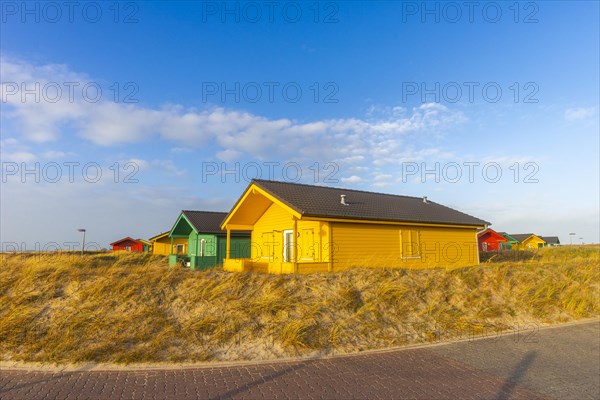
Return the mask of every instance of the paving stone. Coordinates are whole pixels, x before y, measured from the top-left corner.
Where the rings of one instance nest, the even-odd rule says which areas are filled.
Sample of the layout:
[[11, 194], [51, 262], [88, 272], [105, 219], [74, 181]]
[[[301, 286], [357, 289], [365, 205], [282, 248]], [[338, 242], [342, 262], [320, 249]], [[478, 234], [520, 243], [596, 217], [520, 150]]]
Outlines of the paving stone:
[[11, 370], [0, 371], [0, 398], [4, 400], [21, 399], [227, 399], [231, 398], [262, 399], [490, 399], [496, 400], [557, 398], [588, 399], [600, 399], [600, 387], [599, 322], [538, 330], [535, 341], [524, 342], [508, 337], [478, 340], [437, 346], [316, 360], [158, 371], [145, 370], [54, 372]]

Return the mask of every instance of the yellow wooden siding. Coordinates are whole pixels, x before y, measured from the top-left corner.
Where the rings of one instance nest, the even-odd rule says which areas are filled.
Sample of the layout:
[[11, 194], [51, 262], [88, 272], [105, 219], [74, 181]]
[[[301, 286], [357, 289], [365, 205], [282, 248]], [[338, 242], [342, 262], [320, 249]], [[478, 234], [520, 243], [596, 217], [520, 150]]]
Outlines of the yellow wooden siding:
[[255, 224], [252, 233], [252, 252], [251, 257], [254, 262], [274, 262], [281, 263], [283, 255], [283, 231], [293, 229], [294, 223], [291, 215], [284, 210], [283, 208], [276, 204], [272, 204]]
[[297, 262], [301, 264], [327, 262], [329, 261], [329, 223], [316, 221], [307, 221], [299, 220], [297, 226], [298, 231], [297, 250]]
[[[285, 209], [277, 204], [273, 203], [255, 224], [252, 233], [252, 251], [251, 258], [254, 263], [269, 263], [269, 273], [294, 273], [296, 266], [294, 262], [301, 264], [321, 263], [329, 261], [329, 252], [328, 247], [329, 239], [329, 223], [317, 221], [294, 221], [293, 216]], [[284, 262], [284, 232], [289, 230], [295, 231], [292, 235], [293, 241], [292, 259], [288, 262]], [[308, 265], [305, 269], [311, 269]]]
[[316, 262], [312, 262], [310, 263], [300, 263], [298, 266], [298, 272], [302, 274], [306, 274], [322, 272], [327, 272], [329, 269], [329, 264], [326, 262], [320, 263]]
[[444, 228], [346, 223], [332, 223], [332, 239], [334, 252], [333, 259], [333, 267], [334, 271], [358, 267], [425, 268], [464, 266], [478, 264], [475, 229]]
[[544, 246], [546, 242], [542, 239], [534, 235], [535, 236], [531, 236], [523, 241], [519, 243], [518, 248], [520, 250], [528, 250], [537, 249]]
[[[242, 260], [225, 259], [224, 268], [229, 271], [249, 271], [275, 273], [306, 273], [336, 271], [357, 267], [425, 268], [468, 266], [479, 264], [475, 227], [425, 224], [400, 224], [392, 222], [354, 222], [335, 219], [305, 218], [261, 189], [250, 187], [222, 225], [231, 230], [252, 230], [251, 258]], [[286, 230], [288, 239], [294, 243], [292, 247], [284, 249]]]
[[175, 238], [173, 241], [173, 249], [172, 254], [170, 249], [171, 247], [171, 239], [167, 236], [152, 241], [152, 253], [159, 255], [165, 255], [176, 254], [177, 245], [183, 245], [183, 249], [182, 254], [187, 254], [188, 240], [187, 238]]

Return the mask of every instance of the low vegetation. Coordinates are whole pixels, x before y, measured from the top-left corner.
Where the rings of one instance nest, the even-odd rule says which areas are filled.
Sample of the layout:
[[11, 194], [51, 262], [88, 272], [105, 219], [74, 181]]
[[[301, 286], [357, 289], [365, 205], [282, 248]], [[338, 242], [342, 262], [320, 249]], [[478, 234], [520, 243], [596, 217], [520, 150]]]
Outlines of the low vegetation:
[[181, 268], [169, 268], [164, 257], [134, 254], [115, 255], [110, 253], [81, 256], [73, 254], [2, 254], [0, 274], [0, 352], [3, 360], [65, 363], [90, 362], [192, 362], [218, 360], [242, 360], [332, 354], [459, 338], [481, 334], [494, 335], [501, 331], [599, 316], [599, 248], [579, 246], [542, 249], [529, 258], [511, 259], [511, 255], [493, 258], [477, 267], [448, 270], [405, 270], [361, 269], [332, 274], [318, 274], [301, 276], [230, 273], [215, 269], [204, 273]]

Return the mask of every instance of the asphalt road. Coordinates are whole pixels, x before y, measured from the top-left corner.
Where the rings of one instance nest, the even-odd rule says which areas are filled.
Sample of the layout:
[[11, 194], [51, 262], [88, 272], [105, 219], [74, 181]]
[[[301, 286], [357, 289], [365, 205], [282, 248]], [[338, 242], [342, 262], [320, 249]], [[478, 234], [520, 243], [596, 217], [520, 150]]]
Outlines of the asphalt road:
[[2, 370], [0, 376], [0, 399], [211, 399], [234, 398], [281, 399], [377, 399], [381, 398], [406, 399], [600, 399], [600, 321], [586, 323], [538, 329], [534, 326], [522, 327], [510, 335], [425, 347], [310, 360], [239, 365], [171, 369], [59, 371], [31, 371], [22, 369]]

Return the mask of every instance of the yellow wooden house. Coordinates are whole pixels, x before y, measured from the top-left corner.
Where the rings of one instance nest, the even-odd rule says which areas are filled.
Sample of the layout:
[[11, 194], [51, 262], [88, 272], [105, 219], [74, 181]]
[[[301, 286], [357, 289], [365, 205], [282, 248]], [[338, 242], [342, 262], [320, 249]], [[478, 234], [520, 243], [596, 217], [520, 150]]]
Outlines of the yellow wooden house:
[[[479, 264], [477, 231], [486, 227], [490, 223], [428, 200], [425, 196], [421, 198], [328, 187], [262, 180], [253, 180], [223, 222], [221, 228], [227, 232], [227, 247], [224, 269], [230, 271], [253, 271], [279, 274], [292, 273], [333, 272], [357, 267], [394, 268], [425, 268], [469, 266]], [[251, 257], [244, 259], [230, 259], [230, 234], [236, 231], [251, 231]]]
[[513, 249], [524, 250], [529, 250], [533, 249], [542, 248], [546, 246], [546, 242], [540, 237], [536, 235], [531, 233], [525, 234], [509, 234], [514, 238], [519, 241], [518, 242], [517, 246], [513, 246]]
[[161, 255], [182, 254], [186, 254], [188, 249], [187, 250], [188, 243], [187, 238], [177, 238], [173, 239], [173, 244], [169, 236], [170, 230], [153, 237], [149, 239], [152, 245], [151, 250], [153, 254]]

